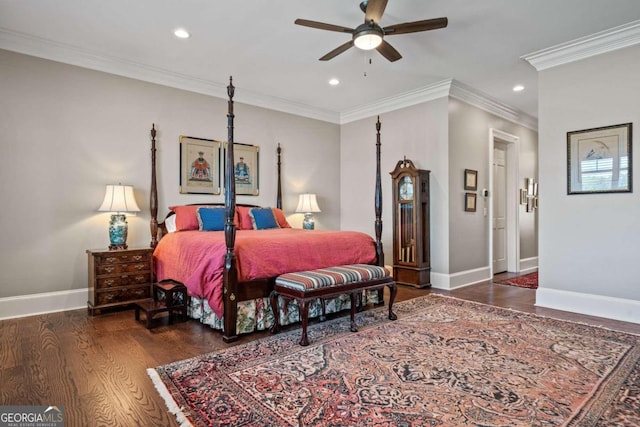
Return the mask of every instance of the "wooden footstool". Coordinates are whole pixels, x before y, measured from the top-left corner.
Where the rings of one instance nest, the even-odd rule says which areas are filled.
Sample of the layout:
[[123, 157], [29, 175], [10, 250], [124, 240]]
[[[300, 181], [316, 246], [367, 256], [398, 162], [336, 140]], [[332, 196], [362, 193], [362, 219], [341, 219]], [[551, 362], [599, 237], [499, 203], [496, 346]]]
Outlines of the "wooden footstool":
[[397, 316], [393, 313], [392, 308], [397, 291], [396, 285], [388, 270], [381, 266], [362, 264], [353, 264], [284, 274], [276, 278], [274, 289], [269, 296], [274, 317], [274, 324], [271, 329], [271, 333], [277, 333], [279, 329], [279, 309], [277, 300], [279, 296], [288, 299], [295, 299], [298, 303], [302, 326], [302, 336], [299, 344], [306, 347], [309, 343], [307, 334], [309, 302], [315, 299], [331, 298], [344, 294], [349, 294], [351, 302], [350, 317], [351, 321], [350, 330], [355, 333], [357, 329], [355, 318], [357, 296], [362, 290], [379, 289], [385, 286], [390, 288], [389, 309], [389, 320], [396, 320]]
[[168, 312], [169, 318], [169, 324], [173, 323], [174, 313], [180, 313], [182, 320], [186, 320], [189, 299], [186, 288], [183, 284], [172, 280], [164, 280], [153, 285], [153, 298], [146, 300], [137, 302], [135, 306], [135, 319], [140, 321], [140, 311], [144, 311], [146, 316], [146, 327], [151, 330], [153, 317], [159, 313]]

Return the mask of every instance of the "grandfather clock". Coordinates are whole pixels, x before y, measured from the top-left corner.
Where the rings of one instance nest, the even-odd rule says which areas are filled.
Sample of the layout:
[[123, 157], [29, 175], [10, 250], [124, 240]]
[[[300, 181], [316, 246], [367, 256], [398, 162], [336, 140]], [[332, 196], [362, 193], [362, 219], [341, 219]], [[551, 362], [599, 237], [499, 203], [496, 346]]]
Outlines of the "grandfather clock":
[[429, 189], [429, 177], [430, 171], [417, 169], [411, 160], [405, 159], [398, 162], [391, 174], [393, 185], [393, 272], [394, 280], [398, 283], [421, 288], [430, 286], [430, 268]]

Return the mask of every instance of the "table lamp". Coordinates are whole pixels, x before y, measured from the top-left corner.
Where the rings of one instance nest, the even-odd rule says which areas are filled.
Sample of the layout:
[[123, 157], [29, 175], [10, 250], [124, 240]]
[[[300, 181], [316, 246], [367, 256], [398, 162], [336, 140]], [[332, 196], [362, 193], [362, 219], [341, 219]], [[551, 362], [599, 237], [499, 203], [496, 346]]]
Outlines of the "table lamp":
[[314, 229], [314, 224], [313, 213], [321, 212], [317, 203], [316, 195], [314, 194], [305, 193], [300, 195], [299, 196], [298, 204], [295, 212], [304, 213], [303, 229], [312, 230]]
[[111, 218], [109, 224], [109, 231], [110, 243], [109, 250], [118, 250], [127, 249], [126, 238], [127, 240], [128, 226], [125, 213], [130, 212], [141, 212], [135, 200], [133, 186], [117, 184], [119, 185], [106, 185], [106, 191], [104, 199], [98, 211], [112, 212]]

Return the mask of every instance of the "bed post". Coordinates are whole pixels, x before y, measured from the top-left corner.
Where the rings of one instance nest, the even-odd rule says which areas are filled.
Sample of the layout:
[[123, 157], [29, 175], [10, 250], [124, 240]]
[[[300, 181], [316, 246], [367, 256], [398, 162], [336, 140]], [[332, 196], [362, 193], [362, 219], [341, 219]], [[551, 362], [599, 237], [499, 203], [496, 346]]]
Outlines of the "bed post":
[[282, 200], [281, 177], [281, 147], [279, 143], [277, 145], [277, 195], [276, 206], [278, 209], [282, 209]]
[[225, 223], [224, 227], [226, 250], [224, 272], [224, 293], [223, 297], [224, 303], [224, 320], [223, 341], [228, 342], [234, 341], [238, 338], [236, 332], [237, 306], [237, 282], [236, 259], [234, 251], [236, 232], [236, 228], [234, 220], [236, 207], [236, 193], [234, 167], [234, 119], [233, 98], [235, 88], [232, 83], [232, 78], [231, 76], [227, 87], [228, 101], [228, 112], [227, 116], [228, 122], [228, 135], [226, 155], [225, 185]]
[[381, 139], [380, 135], [381, 123], [378, 115], [376, 126], [377, 133], [376, 146], [376, 172], [375, 195], [375, 222], [376, 246], [377, 264], [380, 266], [384, 266], [384, 256], [383, 247], [381, 239], [382, 233], [382, 200], [381, 177]]
[[157, 192], [156, 169], [156, 135], [155, 124], [152, 124], [152, 128], [150, 132], [152, 141], [151, 150], [151, 166], [152, 172], [151, 179], [150, 202], [150, 209], [151, 215], [150, 226], [151, 238], [150, 247], [155, 248], [157, 244], [158, 228], [157, 214], [158, 210], [158, 196]]

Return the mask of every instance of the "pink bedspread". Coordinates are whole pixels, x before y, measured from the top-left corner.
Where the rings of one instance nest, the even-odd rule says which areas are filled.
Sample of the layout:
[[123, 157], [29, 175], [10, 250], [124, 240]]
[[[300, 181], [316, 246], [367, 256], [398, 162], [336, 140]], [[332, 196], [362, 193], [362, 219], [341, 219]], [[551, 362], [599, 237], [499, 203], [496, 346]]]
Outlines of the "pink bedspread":
[[[376, 258], [374, 242], [372, 238], [364, 233], [347, 231], [304, 230], [288, 228], [284, 229], [252, 230], [238, 230], [236, 234], [235, 250], [239, 281], [273, 277], [289, 272], [308, 270], [346, 264], [363, 263], [373, 263]], [[226, 251], [224, 232], [181, 231], [165, 235], [160, 241], [154, 252], [154, 262], [157, 280], [171, 279], [179, 281], [185, 284], [190, 295], [207, 298], [210, 306], [218, 317], [223, 317], [222, 287], [223, 283], [224, 257]]]

